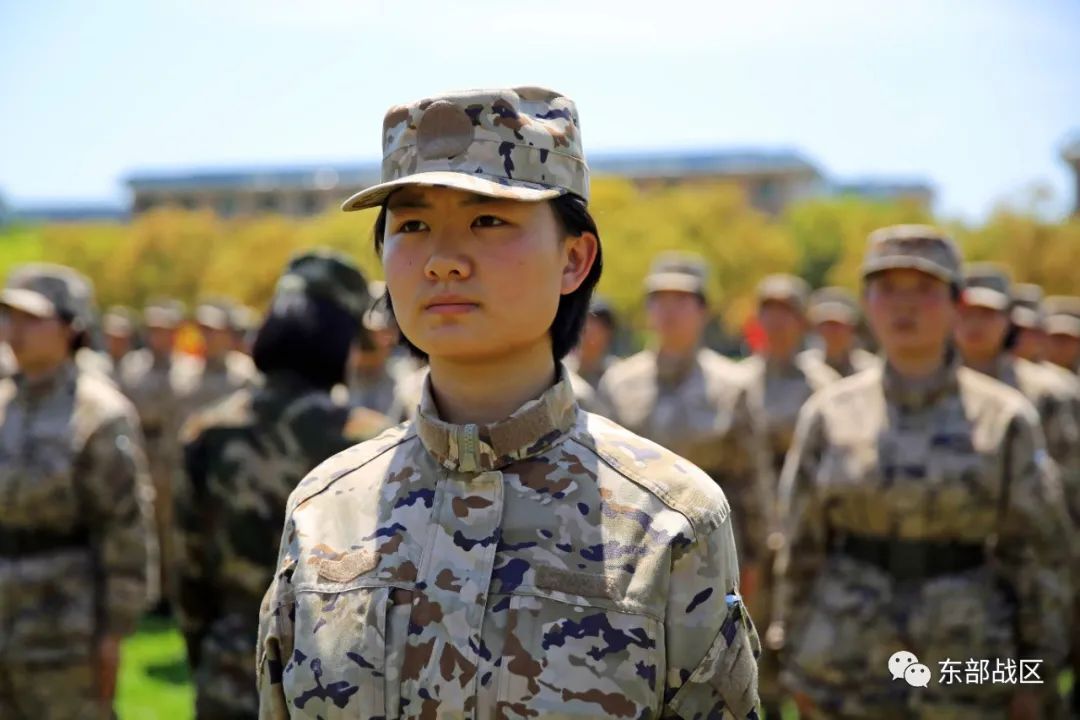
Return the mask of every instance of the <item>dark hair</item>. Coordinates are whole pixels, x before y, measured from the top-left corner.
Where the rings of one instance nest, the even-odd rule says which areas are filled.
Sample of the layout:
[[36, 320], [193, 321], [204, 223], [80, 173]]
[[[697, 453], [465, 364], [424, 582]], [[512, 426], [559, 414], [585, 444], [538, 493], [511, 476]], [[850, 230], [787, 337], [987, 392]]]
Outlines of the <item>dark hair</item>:
[[[552, 342], [552, 353], [556, 361], [561, 361], [577, 344], [588, 313], [591, 297], [602, 272], [602, 248], [596, 223], [589, 211], [585, 200], [575, 195], [567, 194], [551, 200], [550, 204], [565, 235], [577, 237], [587, 232], [597, 236], [597, 254], [591, 269], [582, 283], [575, 291], [560, 297], [558, 309], [549, 331]], [[380, 211], [373, 228], [375, 252], [381, 256], [385, 233], [387, 212], [385, 204]], [[401, 342], [413, 356], [426, 360], [428, 355], [409, 341], [402, 331]], [[393, 313], [391, 298], [386, 294], [387, 308]]]
[[261, 372], [268, 375], [283, 371], [288, 371], [301, 376], [316, 387], [327, 390], [344, 381], [350, 346], [356, 337], [359, 327], [355, 316], [333, 301], [300, 293], [286, 293], [275, 297], [265, 320], [257, 332], [252, 351], [254, 363]]

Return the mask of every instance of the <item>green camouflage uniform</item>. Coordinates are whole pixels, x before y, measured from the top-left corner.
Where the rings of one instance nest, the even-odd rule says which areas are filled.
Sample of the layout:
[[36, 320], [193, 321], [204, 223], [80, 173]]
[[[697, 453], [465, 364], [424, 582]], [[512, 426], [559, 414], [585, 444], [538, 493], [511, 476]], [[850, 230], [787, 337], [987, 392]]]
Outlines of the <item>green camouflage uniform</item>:
[[[726, 708], [738, 717], [755, 718], [757, 635], [738, 595], [738, 567], [730, 512], [723, 493], [709, 477], [688, 462], [606, 420], [580, 410], [565, 369], [559, 369], [556, 385], [497, 424], [450, 425], [438, 417], [427, 380], [416, 419], [330, 459], [305, 479], [291, 495], [277, 571], [261, 610], [258, 671], [261, 717], [456, 718], [720, 718]], [[428, 182], [517, 201], [539, 201], [572, 192], [586, 199], [588, 183], [573, 102], [547, 89], [522, 88], [439, 97], [391, 109], [384, 124], [384, 184], [355, 195], [345, 208], [377, 206], [399, 185]]]
[[[178, 596], [177, 609], [196, 685], [196, 714], [199, 720], [254, 718], [259, 714], [254, 671], [260, 601], [273, 576], [277, 548], [285, 518], [286, 500], [299, 481], [317, 465], [350, 445], [349, 408], [333, 403], [330, 393], [289, 370], [270, 373], [261, 389], [244, 388], [191, 418], [184, 427], [183, 472], [178, 482], [176, 517], [178, 530]], [[279, 285], [278, 296], [293, 291], [325, 296], [359, 316], [367, 300], [364, 277], [353, 265], [334, 253], [316, 252], [293, 259]]]
[[[1041, 659], [1043, 679], [1051, 678], [1064, 653], [1068, 549], [1060, 486], [1047, 455], [1035, 410], [1021, 394], [948, 358], [935, 374], [918, 382], [900, 377], [889, 365], [846, 378], [814, 396], [801, 413], [795, 440], [781, 478], [780, 503], [786, 545], [778, 561], [777, 618], [785, 625], [784, 680], [786, 686], [809, 695], [824, 717], [891, 719], [1005, 719], [1016, 683], [946, 683], [946, 663], [989, 662]], [[893, 267], [913, 268], [955, 284], [959, 279], [959, 257], [952, 243], [932, 229], [902, 225], [872, 234], [864, 276]], [[915, 654], [935, 678], [928, 687], [917, 688], [890, 676], [889, 658], [901, 649]]]
[[[50, 376], [31, 383], [22, 375], [0, 381], [0, 717], [6, 720], [98, 718], [100, 712], [96, 642], [105, 635], [125, 635], [133, 631], [156, 586], [156, 556], [151, 509], [153, 492], [145, 471], [136, 416], [129, 402], [107, 381], [80, 371], [69, 361]], [[1, 304], [45, 317], [66, 313], [81, 325], [89, 316], [90, 284], [67, 267], [33, 266], [16, 272], [0, 299]]]

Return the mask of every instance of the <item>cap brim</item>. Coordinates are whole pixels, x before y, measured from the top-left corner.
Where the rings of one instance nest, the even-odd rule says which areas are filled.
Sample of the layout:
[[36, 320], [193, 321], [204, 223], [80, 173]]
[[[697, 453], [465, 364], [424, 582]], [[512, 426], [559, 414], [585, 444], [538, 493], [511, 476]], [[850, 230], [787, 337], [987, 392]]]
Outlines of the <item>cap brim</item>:
[[883, 258], [864, 264], [861, 275], [865, 279], [874, 274], [893, 269], [908, 269], [922, 272], [950, 285], [957, 281], [955, 275], [942, 266], [926, 259], [900, 256]]
[[1036, 311], [1030, 308], [1024, 307], [1014, 307], [1011, 313], [1011, 322], [1021, 328], [1032, 329], [1042, 329], [1044, 325], [1042, 316]]
[[857, 313], [851, 308], [839, 303], [824, 303], [811, 307], [808, 311], [808, 318], [815, 324], [819, 324], [827, 322], [836, 322], [848, 325], [856, 325], [858, 321]]
[[962, 300], [965, 305], [990, 309], [1001, 312], [1007, 310], [1010, 304], [1010, 300], [1008, 296], [994, 289], [985, 287], [969, 287], [964, 290], [962, 294]]
[[787, 305], [798, 312], [805, 312], [805, 305], [799, 297], [783, 291], [759, 291], [757, 298], [759, 306], [767, 302], [778, 302]]
[[527, 202], [536, 202], [552, 199], [570, 192], [565, 189], [528, 181], [510, 180], [497, 176], [450, 171], [433, 171], [419, 173], [376, 185], [355, 194], [343, 203], [342, 210], [347, 212], [382, 206], [393, 191], [407, 186], [446, 187], [489, 197]]
[[55, 304], [44, 295], [33, 290], [16, 288], [9, 288], [0, 292], [0, 306], [9, 307], [39, 318], [49, 318], [56, 317], [58, 313]]
[[645, 282], [646, 293], [665, 292], [680, 292], [701, 295], [705, 294], [700, 279], [679, 273], [658, 273], [646, 277]]
[[1045, 327], [1048, 335], [1063, 335], [1080, 338], [1080, 318], [1075, 317], [1068, 315], [1060, 315], [1047, 318]]

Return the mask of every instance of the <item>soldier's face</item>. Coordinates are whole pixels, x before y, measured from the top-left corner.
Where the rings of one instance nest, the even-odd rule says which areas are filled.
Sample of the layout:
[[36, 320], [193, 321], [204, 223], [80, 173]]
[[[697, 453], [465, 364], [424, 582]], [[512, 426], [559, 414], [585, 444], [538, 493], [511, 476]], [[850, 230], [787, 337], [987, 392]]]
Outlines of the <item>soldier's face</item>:
[[891, 269], [875, 274], [869, 279], [864, 297], [864, 310], [871, 329], [887, 355], [893, 357], [931, 358], [942, 354], [955, 323], [956, 310], [948, 284], [930, 275], [911, 269]]
[[1046, 359], [1055, 364], [1074, 371], [1080, 361], [1080, 339], [1069, 335], [1061, 334], [1048, 335], [1046, 350]]
[[233, 335], [229, 330], [225, 329], [212, 328], [207, 326], [200, 326], [200, 330], [203, 336], [205, 343], [205, 353], [208, 358], [216, 359], [225, 356], [229, 351], [233, 349]]
[[438, 359], [476, 361], [501, 360], [533, 352], [550, 352], [550, 330], [561, 296], [579, 288], [596, 258], [597, 238], [588, 233], [575, 237], [565, 235], [550, 204], [499, 200], [445, 188], [408, 187], [396, 192], [388, 201], [382, 259], [397, 321], [403, 334], [437, 363]]
[[109, 355], [115, 360], [122, 358], [131, 348], [131, 339], [130, 335], [122, 334], [114, 334], [110, 333], [105, 335], [106, 349]]
[[168, 328], [153, 327], [147, 329], [147, 343], [152, 352], [157, 355], [162, 356], [170, 354], [174, 346], [176, 331]]
[[682, 353], [697, 347], [708, 319], [708, 311], [700, 297], [691, 293], [674, 291], [651, 292], [647, 300], [648, 328], [658, 336], [661, 352]]
[[591, 360], [598, 360], [607, 355], [612, 339], [612, 331], [606, 322], [591, 314], [586, 317], [579, 345], [579, 352], [583, 358]]
[[65, 361], [69, 355], [72, 336], [70, 328], [57, 318], [41, 318], [13, 309], [8, 309], [6, 313], [10, 345], [21, 370], [29, 374], [45, 372]]
[[1047, 337], [1046, 333], [1040, 328], [1023, 328], [1018, 331], [1015, 346], [1013, 351], [1016, 356], [1034, 362], [1039, 362], [1044, 360]]
[[1010, 321], [1005, 313], [988, 308], [961, 304], [958, 313], [955, 337], [958, 346], [964, 357], [970, 360], [986, 360], [991, 359], [1001, 352]]
[[758, 312], [758, 321], [766, 337], [768, 354], [778, 358], [790, 358], [800, 349], [807, 325], [805, 319], [800, 311], [783, 301], [767, 300], [760, 305]]
[[850, 351], [854, 343], [854, 336], [855, 330], [854, 326], [844, 322], [834, 321], [826, 321], [817, 324], [816, 329], [825, 346], [826, 354], [831, 357], [843, 355]]

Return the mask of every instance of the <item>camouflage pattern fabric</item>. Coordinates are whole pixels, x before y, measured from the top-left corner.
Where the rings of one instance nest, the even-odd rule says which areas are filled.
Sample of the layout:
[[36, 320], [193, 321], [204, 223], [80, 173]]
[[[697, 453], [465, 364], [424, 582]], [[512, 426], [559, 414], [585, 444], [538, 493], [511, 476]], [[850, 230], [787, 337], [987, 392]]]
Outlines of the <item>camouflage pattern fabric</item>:
[[[799, 353], [799, 363], [816, 364], [829, 368], [840, 377], [847, 377], [859, 372], [878, 366], [883, 361], [876, 355], [861, 348], [855, 348], [846, 356], [839, 361], [827, 358], [824, 351], [819, 348], [812, 348]], [[816, 371], [814, 375], [823, 375], [822, 371]]]
[[[999, 683], [939, 684], [917, 689], [891, 679], [887, 661], [896, 650], [911, 651], [937, 675], [944, 660], [1042, 658], [1045, 679], [1065, 653], [1063, 625], [1070, 596], [1063, 569], [1068, 561], [1067, 528], [1059, 483], [1047, 458], [1035, 409], [1020, 393], [951, 360], [929, 379], [916, 383], [899, 378], [890, 368], [873, 369], [836, 383], [812, 398], [800, 416], [796, 438], [781, 478], [780, 504], [786, 541], [778, 562], [777, 615], [786, 625], [783, 680], [789, 688], [808, 694], [825, 717], [864, 718], [1005, 718], [1014, 685]], [[981, 557], [957, 570], [901, 576], [848, 552], [845, 537], [911, 543], [916, 547], [975, 547]], [[922, 554], [919, 563], [943, 559]]]
[[150, 475], [155, 491], [154, 511], [161, 559], [161, 581], [163, 594], [167, 597], [174, 596], [172, 564], [174, 560], [173, 537], [173, 480], [180, 463], [179, 433], [183, 410], [180, 395], [185, 364], [193, 362], [182, 357], [157, 357], [148, 349], [140, 349], [128, 354], [120, 365], [118, 376], [120, 388], [133, 404], [138, 414], [145, 442], [145, 451]]
[[332, 403], [328, 393], [316, 390], [296, 376], [274, 373], [261, 390], [241, 389], [212, 408], [196, 415], [184, 426], [184, 470], [177, 482], [178, 613], [194, 675], [197, 694], [197, 715], [199, 719], [257, 717], [258, 702], [253, 673], [260, 601], [271, 580], [289, 493], [312, 467], [351, 444], [345, 436], [349, 410]]
[[204, 360], [194, 359], [186, 363], [178, 378], [184, 419], [199, 411], [207, 408], [241, 388], [256, 387], [261, 381], [259, 374], [250, 357], [238, 352], [230, 351], [224, 357]]
[[541, 201], [571, 192], [587, 200], [589, 193], [588, 169], [583, 154], [577, 109], [573, 101], [552, 90], [532, 87], [520, 87], [511, 89], [467, 91], [436, 96], [389, 108], [383, 123], [382, 183], [356, 194], [342, 205], [345, 211], [380, 206], [393, 191], [406, 184], [424, 184], [444, 186], [485, 195], [525, 201]]
[[[22, 375], [0, 382], [0, 718], [89, 717], [99, 709], [85, 704], [93, 689], [88, 678], [96, 668], [95, 643], [102, 635], [130, 634], [156, 590], [156, 549], [152, 517], [153, 489], [147, 478], [135, 412], [128, 401], [112, 386], [67, 362], [51, 377], [30, 385]], [[44, 685], [51, 676], [59, 682]]]
[[632, 432], [654, 441], [705, 470], [722, 488], [732, 508], [740, 565], [756, 565], [763, 561], [773, 502], [775, 481], [767, 453], [760, 412], [752, 410], [739, 365], [708, 349], [701, 349], [684, 362], [673, 362], [651, 350], [643, 351], [614, 365], [601, 383], [599, 393], [602, 400], [611, 410], [610, 418]]
[[566, 378], [501, 422], [490, 425], [449, 425], [438, 418], [427, 386], [418, 418], [330, 459], [305, 478], [291, 496], [277, 571], [261, 610], [258, 670], [261, 717], [459, 718], [720, 718], [725, 707], [738, 717], [755, 718], [757, 634], [737, 594], [738, 569], [729, 510], [722, 491], [705, 474], [682, 459], [600, 417], [579, 411]]

